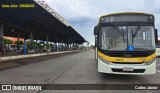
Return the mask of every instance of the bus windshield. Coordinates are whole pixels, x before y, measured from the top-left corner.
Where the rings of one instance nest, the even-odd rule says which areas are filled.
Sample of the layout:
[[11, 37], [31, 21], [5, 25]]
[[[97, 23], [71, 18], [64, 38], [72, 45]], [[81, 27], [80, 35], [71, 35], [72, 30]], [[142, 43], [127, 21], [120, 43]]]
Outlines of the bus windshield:
[[158, 43], [156, 43], [156, 48], [160, 48], [160, 44]]
[[154, 39], [155, 41], [154, 32], [154, 27], [152, 26], [108, 26], [106, 27], [101, 27], [99, 34], [99, 48], [105, 50], [115, 50], [122, 51], [120, 50], [125, 51], [125, 50], [127, 51], [129, 46], [135, 47], [134, 48], [133, 52], [134, 51], [143, 51], [154, 50], [155, 48], [155, 43]]

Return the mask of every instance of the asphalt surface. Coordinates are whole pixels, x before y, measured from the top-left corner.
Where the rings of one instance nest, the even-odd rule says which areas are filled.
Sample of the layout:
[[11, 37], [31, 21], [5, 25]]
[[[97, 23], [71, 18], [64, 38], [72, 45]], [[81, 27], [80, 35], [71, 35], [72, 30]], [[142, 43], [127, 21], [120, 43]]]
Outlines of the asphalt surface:
[[[85, 51], [74, 54], [67, 55], [56, 58], [51, 59], [40, 62], [35, 63], [22, 66], [15, 68], [2, 71], [0, 71], [0, 83], [3, 84], [160, 84], [160, 58], [157, 58], [157, 70], [155, 75], [122, 75], [106, 74], [98, 73], [96, 69], [96, 63], [94, 59], [94, 50], [87, 50], [89, 51]], [[56, 90], [52, 91], [48, 90], [49, 91], [42, 90], [44, 91], [0, 91], [2, 93], [38, 93], [88, 93], [160, 93], [160, 91], [156, 90], [105, 90]]]

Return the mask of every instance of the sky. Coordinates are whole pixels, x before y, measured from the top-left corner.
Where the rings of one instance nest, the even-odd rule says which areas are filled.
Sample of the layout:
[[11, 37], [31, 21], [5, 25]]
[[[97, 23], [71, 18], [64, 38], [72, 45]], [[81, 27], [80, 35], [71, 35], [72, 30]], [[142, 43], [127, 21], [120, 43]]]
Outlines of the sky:
[[90, 45], [94, 45], [95, 40], [94, 37], [93, 33], [94, 29], [94, 26], [96, 26], [98, 22], [100, 16], [112, 13], [121, 12], [141, 12], [153, 14], [155, 17], [155, 26], [158, 30], [159, 28], [159, 38], [160, 36], [160, 0], [45, 0], [45, 2], [59, 14], [81, 35], [89, 42], [90, 42]]

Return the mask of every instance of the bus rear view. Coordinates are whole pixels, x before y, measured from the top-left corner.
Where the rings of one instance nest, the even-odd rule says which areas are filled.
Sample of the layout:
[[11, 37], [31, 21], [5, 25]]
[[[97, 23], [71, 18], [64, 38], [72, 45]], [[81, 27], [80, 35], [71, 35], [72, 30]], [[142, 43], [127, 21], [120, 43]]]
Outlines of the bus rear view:
[[96, 51], [95, 51], [98, 69], [98, 72], [106, 73], [121, 74], [133, 74], [137, 75], [144, 74], [155, 74], [156, 70], [156, 55], [155, 51], [156, 47], [155, 48], [155, 43], [157, 32], [156, 30], [155, 32], [154, 21], [154, 16], [150, 14], [140, 13], [118, 13], [116, 14], [112, 14], [100, 17], [100, 19], [98, 25], [94, 27], [96, 28], [94, 29], [95, 41]]

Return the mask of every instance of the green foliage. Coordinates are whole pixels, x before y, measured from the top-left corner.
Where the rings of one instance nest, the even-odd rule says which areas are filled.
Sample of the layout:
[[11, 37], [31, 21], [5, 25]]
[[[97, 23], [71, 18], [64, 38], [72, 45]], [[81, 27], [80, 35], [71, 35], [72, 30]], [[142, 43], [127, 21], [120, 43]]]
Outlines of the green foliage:
[[4, 44], [13, 44], [13, 41], [9, 39], [4, 38]]
[[[23, 41], [19, 41], [19, 44], [22, 45], [25, 43]], [[13, 44], [18, 44], [18, 41], [17, 41]]]
[[48, 46], [53, 47], [54, 47], [54, 44], [51, 44]]
[[31, 44], [31, 41], [27, 41], [27, 47], [28, 49], [32, 49], [36, 47], [36, 42], [33, 41]]
[[42, 48], [43, 48], [43, 44], [42, 46], [41, 44], [37, 43], [37, 47]]

